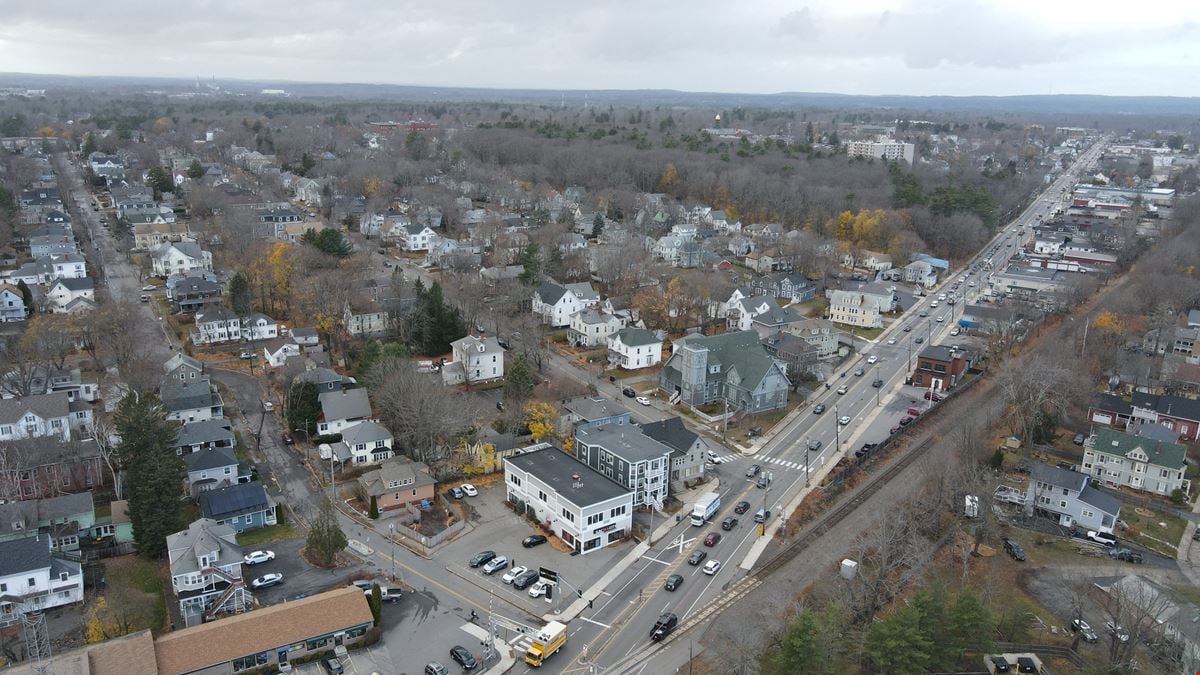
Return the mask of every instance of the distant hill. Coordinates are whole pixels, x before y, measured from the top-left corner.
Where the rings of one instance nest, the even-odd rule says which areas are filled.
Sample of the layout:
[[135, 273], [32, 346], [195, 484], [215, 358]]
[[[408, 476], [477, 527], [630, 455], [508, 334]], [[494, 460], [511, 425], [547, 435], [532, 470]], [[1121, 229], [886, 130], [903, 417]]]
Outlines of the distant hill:
[[[294, 97], [334, 97], [456, 102], [485, 100], [521, 103], [556, 104], [563, 102], [576, 105], [586, 101], [593, 104], [706, 107], [750, 106], [776, 108], [891, 108], [908, 111], [924, 110], [938, 112], [1006, 112], [1039, 114], [1200, 116], [1200, 97], [1076, 95], [960, 96], [853, 95], [817, 92], [787, 92], [768, 94], [749, 94], [645, 89], [637, 90], [572, 90], [441, 87], [356, 83], [322, 83], [218, 79], [201, 81], [201, 85], [214, 85], [229, 93], [255, 95], [263, 89], [284, 89]], [[165, 93], [196, 91], [197, 81], [183, 78], [97, 77], [0, 73], [0, 87], [12, 86], [50, 89], [61, 88], [135, 92], [161, 91]]]

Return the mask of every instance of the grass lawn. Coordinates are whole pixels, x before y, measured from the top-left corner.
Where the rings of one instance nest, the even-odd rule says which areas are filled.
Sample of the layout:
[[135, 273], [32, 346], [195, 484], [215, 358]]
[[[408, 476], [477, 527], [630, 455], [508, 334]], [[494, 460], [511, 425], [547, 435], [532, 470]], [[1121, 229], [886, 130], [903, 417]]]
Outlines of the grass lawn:
[[1157, 511], [1151, 511], [1152, 515], [1143, 516], [1130, 506], [1125, 506], [1121, 511], [1121, 519], [1128, 524], [1128, 528], [1117, 533], [1119, 537], [1131, 539], [1151, 549], [1172, 557], [1176, 554], [1178, 544], [1186, 527], [1186, 520]]
[[[104, 563], [105, 587], [103, 594], [105, 608], [98, 617], [109, 638], [146, 629], [160, 630], [164, 627], [166, 612], [163, 597], [163, 584], [161, 564], [133, 555], [128, 555], [107, 559]], [[96, 601], [92, 600], [89, 609], [96, 606]]]
[[247, 531], [237, 534], [238, 544], [244, 548], [259, 546], [266, 543], [298, 537], [301, 533], [290, 526], [285, 524], [271, 526]]
[[242, 440], [240, 433], [235, 431], [235, 456], [240, 461], [249, 464], [253, 463], [250, 457], [248, 449]]
[[795, 306], [805, 315], [810, 317], [817, 316], [823, 316], [824, 312], [828, 305], [828, 300], [822, 296], [818, 296], [803, 302]]

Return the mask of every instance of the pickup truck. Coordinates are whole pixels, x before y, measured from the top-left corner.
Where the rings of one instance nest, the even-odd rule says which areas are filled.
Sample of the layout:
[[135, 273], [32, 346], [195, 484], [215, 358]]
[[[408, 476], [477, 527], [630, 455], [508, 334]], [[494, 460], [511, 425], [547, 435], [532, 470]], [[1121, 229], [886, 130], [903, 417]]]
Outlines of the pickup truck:
[[676, 614], [668, 612], [661, 615], [655, 624], [650, 635], [651, 641], [660, 641], [670, 634], [678, 624], [678, 618]]

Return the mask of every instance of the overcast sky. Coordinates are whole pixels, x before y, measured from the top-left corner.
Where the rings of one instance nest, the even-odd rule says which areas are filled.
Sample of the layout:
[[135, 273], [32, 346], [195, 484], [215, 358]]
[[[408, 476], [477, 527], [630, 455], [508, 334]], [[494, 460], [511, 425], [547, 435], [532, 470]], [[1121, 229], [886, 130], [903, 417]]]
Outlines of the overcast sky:
[[94, 75], [132, 75], [563, 89], [646, 88], [755, 93], [817, 91], [858, 94], [977, 95], [1084, 93], [1120, 95], [1200, 95], [1200, 1], [1020, 0], [721, 0], [565, 0], [185, 0], [181, 2], [134, 0], [0, 0], [0, 71]]

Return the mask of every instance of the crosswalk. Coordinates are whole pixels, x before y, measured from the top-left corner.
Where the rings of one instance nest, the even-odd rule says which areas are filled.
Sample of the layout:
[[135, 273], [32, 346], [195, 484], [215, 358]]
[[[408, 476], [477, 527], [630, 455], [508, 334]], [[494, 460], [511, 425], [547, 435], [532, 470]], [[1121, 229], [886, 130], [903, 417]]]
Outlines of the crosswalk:
[[532, 642], [532, 636], [526, 634], [522, 634], [510, 640], [509, 643], [514, 649], [516, 653], [523, 654], [527, 652]]
[[774, 457], [764, 457], [759, 459], [759, 461], [791, 469], [803, 471], [805, 465], [801, 462], [797, 462]]

